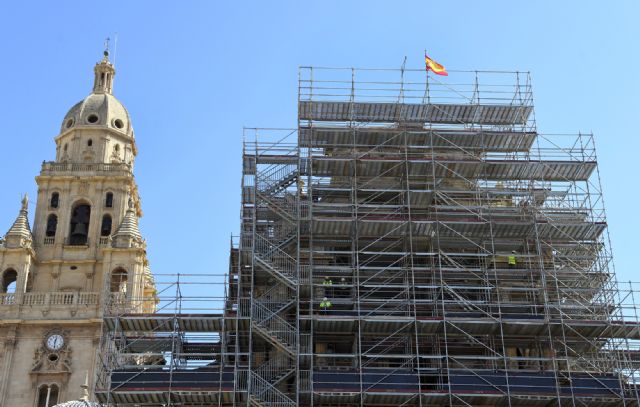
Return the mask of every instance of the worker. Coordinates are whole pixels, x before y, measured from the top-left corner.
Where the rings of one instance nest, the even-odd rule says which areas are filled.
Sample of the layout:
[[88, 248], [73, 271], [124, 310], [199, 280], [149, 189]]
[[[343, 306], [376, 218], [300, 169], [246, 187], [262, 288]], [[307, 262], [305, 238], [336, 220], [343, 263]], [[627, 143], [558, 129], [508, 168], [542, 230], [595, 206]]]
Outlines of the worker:
[[351, 295], [351, 289], [350, 289], [346, 278], [342, 277], [341, 279], [340, 277], [340, 284], [338, 284], [339, 289], [338, 287], [336, 290], [336, 296], [340, 297], [341, 298], [349, 298]]
[[325, 315], [327, 311], [328, 310], [332, 307], [332, 303], [329, 301], [327, 297], [324, 297], [320, 304], [320, 308], [323, 312]]
[[349, 297], [349, 290], [347, 287], [347, 283], [345, 277], [342, 277], [340, 281], [341, 290], [340, 288], [341, 297]]
[[325, 276], [322, 284], [324, 287], [324, 294], [325, 296], [329, 296], [333, 293], [331, 293], [331, 289], [333, 284], [331, 279], [327, 276]]
[[508, 257], [508, 268], [513, 269], [511, 268], [516, 268], [516, 263], [517, 265], [516, 259], [516, 255], [515, 257], [516, 252], [514, 249]]

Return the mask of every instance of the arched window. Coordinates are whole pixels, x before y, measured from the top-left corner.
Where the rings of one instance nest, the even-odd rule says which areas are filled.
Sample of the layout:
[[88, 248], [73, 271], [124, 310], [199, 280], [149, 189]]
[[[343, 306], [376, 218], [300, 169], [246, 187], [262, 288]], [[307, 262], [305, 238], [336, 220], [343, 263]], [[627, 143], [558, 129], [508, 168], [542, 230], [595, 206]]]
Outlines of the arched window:
[[88, 230], [89, 226], [91, 209], [90, 205], [84, 204], [78, 204], [73, 208], [70, 224], [70, 232], [69, 245], [86, 245], [88, 241]]
[[45, 232], [46, 237], [55, 237], [56, 232], [57, 228], [58, 217], [54, 214], [50, 214], [48, 218], [47, 219], [46, 230], [46, 234]]
[[89, 139], [87, 142], [87, 146], [90, 147], [91, 147], [93, 143], [92, 139]]
[[110, 291], [113, 293], [126, 293], [127, 284], [128, 276], [127, 271], [121, 268], [117, 268], [112, 272], [110, 282]]
[[2, 282], [1, 280], [2, 285], [0, 288], [2, 289], [2, 293], [14, 293], [16, 289], [17, 276], [17, 272], [12, 269], [6, 269], [2, 275]]
[[112, 220], [111, 216], [107, 214], [103, 216], [102, 220], [101, 229], [101, 236], [104, 237], [111, 235], [112, 225]]
[[58, 398], [59, 388], [55, 383], [50, 385], [45, 385], [41, 386], [38, 390], [38, 402], [37, 407], [50, 407], [56, 405], [58, 402]]
[[109, 208], [113, 207], [113, 193], [111, 192], [107, 192], [105, 198], [105, 207]]
[[54, 192], [51, 196], [50, 205], [51, 208], [58, 208], [59, 204], [59, 194], [58, 192]]

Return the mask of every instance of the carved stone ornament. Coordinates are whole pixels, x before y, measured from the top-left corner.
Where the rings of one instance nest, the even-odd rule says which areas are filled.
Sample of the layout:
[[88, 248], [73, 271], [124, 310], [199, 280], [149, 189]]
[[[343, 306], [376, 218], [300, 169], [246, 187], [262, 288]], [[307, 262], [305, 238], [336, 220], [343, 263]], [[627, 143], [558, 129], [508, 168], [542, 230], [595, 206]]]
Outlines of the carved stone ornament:
[[82, 181], [84, 182], [80, 182], [79, 187], [78, 189], [80, 194], [85, 195], [88, 193], [89, 189], [89, 184], [90, 183]]
[[53, 329], [44, 334], [42, 343], [36, 350], [30, 374], [35, 375], [44, 374], [49, 375], [56, 374], [61, 375], [64, 383], [72, 372], [71, 361], [72, 351], [68, 344], [69, 330]]

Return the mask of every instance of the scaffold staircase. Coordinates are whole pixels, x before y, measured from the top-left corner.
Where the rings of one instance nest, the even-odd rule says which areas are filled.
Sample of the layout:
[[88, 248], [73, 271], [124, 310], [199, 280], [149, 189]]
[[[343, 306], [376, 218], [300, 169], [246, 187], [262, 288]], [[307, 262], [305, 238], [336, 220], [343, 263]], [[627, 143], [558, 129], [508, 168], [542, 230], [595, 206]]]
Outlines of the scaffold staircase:
[[279, 248], [267, 239], [256, 233], [255, 238], [254, 253], [256, 262], [259, 266], [291, 288], [294, 288], [297, 284], [297, 265], [296, 259], [283, 250]]
[[294, 355], [296, 350], [297, 340], [297, 329], [291, 324], [277, 314], [273, 312], [255, 300], [252, 308], [254, 328], [264, 335], [263, 336], [273, 344], [290, 354]]
[[295, 367], [291, 360], [287, 355], [279, 353], [273, 358], [262, 364], [255, 372], [273, 385], [276, 385], [295, 372]]
[[254, 372], [250, 372], [250, 389], [249, 400], [252, 406], [261, 407], [294, 407], [298, 404], [293, 400], [279, 390], [273, 385]]
[[265, 170], [256, 172], [256, 202], [258, 207], [266, 208], [269, 213], [269, 226], [255, 233], [254, 251], [256, 262], [265, 270], [293, 289], [297, 284], [297, 260], [284, 250], [289, 244], [297, 239], [297, 194], [286, 190], [298, 180], [298, 170], [293, 164], [286, 164], [274, 164]]
[[257, 214], [260, 226], [254, 234], [254, 263], [276, 281], [266, 292], [252, 300], [252, 328], [272, 346], [277, 355], [250, 372], [249, 397], [251, 405], [265, 407], [294, 407], [296, 402], [280, 390], [278, 385], [295, 374], [296, 368], [295, 357], [298, 345], [298, 331], [296, 326], [287, 321], [284, 313], [296, 303], [295, 290], [298, 283], [298, 264], [295, 255], [287, 251], [298, 238], [298, 191], [294, 188], [299, 178], [298, 167], [290, 162], [272, 164], [266, 170], [256, 172], [256, 206], [263, 210]]
[[265, 173], [266, 177], [262, 179], [267, 179], [270, 181], [275, 178], [277, 178], [271, 182], [267, 182], [265, 188], [260, 191], [262, 194], [269, 195], [274, 195], [286, 189], [291, 185], [298, 180], [299, 176], [297, 169], [290, 170], [289, 168], [277, 168], [271, 173], [266, 174]]

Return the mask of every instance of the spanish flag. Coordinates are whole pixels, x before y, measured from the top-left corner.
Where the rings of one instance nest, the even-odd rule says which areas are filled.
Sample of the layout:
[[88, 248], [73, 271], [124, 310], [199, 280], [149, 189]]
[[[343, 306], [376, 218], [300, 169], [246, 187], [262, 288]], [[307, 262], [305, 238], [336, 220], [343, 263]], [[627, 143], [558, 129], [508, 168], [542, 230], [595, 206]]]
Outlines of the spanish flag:
[[426, 53], [425, 54], [425, 59], [426, 69], [427, 73], [430, 70], [434, 72], [435, 74], [444, 76], [448, 76], [448, 74], [444, 66], [438, 63], [432, 59], [428, 57]]

